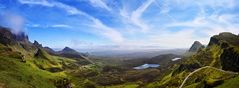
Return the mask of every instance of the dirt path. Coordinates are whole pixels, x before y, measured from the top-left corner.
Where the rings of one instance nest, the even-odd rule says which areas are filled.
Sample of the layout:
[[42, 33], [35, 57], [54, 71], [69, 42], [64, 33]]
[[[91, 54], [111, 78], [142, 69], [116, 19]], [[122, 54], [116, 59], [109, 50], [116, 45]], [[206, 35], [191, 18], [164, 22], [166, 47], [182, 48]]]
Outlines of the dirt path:
[[221, 71], [225, 73], [234, 74], [238, 74], [238, 73], [227, 71], [213, 67], [209, 66], [204, 66], [206, 67], [202, 67], [192, 72], [185, 78], [183, 82], [180, 86], [179, 88], [183, 88], [184, 85], [190, 76], [191, 76], [195, 73], [203, 69], [210, 68]]

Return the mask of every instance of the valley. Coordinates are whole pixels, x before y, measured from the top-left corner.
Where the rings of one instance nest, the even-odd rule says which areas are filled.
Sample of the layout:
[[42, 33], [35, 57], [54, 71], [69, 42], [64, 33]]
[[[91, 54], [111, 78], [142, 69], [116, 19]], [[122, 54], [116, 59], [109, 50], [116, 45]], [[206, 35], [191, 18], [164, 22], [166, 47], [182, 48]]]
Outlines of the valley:
[[0, 0], [0, 88], [239, 88], [239, 0]]
[[238, 46], [239, 36], [229, 33], [223, 33], [213, 36], [208, 46], [203, 48], [197, 41], [192, 46], [194, 50], [189, 50], [183, 54], [179, 55], [173, 54], [163, 54], [150, 58], [122, 59], [107, 59], [102, 57], [90, 56], [84, 53], [80, 53], [66, 46], [62, 51], [55, 51], [48, 47], [44, 47], [36, 41], [33, 43], [29, 42], [27, 35], [19, 38], [21, 39], [16, 38], [18, 35], [13, 34], [6, 28], [1, 27], [0, 32], [0, 69], [1, 67], [0, 76], [0, 86], [4, 88], [29, 88], [33, 87], [42, 88], [179, 88], [205, 88], [218, 87], [222, 88], [230, 82], [230, 86], [237, 85], [236, 81], [238, 77], [237, 69], [238, 63], [237, 64], [238, 54]]

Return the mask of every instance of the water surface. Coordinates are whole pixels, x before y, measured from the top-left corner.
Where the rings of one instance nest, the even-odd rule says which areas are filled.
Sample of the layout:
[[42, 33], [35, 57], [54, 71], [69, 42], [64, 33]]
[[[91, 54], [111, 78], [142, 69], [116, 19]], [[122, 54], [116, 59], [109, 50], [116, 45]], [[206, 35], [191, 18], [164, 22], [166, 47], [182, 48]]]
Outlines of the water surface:
[[154, 68], [161, 66], [158, 64], [144, 64], [139, 66], [133, 68], [133, 69], [137, 69], [137, 70], [141, 69]]

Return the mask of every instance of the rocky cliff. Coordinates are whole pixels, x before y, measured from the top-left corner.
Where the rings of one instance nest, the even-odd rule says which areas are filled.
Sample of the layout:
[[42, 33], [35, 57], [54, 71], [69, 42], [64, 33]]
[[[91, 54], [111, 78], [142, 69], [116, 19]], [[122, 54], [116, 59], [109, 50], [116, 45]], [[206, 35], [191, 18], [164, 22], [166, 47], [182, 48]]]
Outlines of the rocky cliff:
[[205, 46], [200, 43], [199, 41], [195, 41], [191, 47], [190, 46], [189, 52], [196, 52], [200, 49], [204, 48]]

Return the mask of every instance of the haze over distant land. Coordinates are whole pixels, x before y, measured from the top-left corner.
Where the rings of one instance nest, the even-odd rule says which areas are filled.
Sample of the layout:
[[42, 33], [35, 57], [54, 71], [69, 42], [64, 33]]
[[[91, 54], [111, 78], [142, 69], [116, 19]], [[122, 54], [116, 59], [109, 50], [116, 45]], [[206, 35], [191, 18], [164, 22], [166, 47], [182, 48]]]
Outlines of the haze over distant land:
[[62, 48], [66, 46], [77, 49], [84, 50], [97, 50], [101, 49], [110, 50], [123, 50], [162, 49], [185, 48], [189, 48], [192, 43], [196, 40], [207, 46], [210, 36], [223, 32], [231, 32], [237, 34], [239, 33], [239, 22], [237, 18], [239, 17], [239, 2], [236, 0], [202, 0], [198, 1], [192, 0], [137, 0], [0, 0], [0, 25], [14, 29], [14, 34], [24, 30], [29, 35], [30, 41], [36, 40], [46, 46], [54, 48]]
[[239, 0], [0, 0], [0, 88], [238, 88], [239, 82]]

